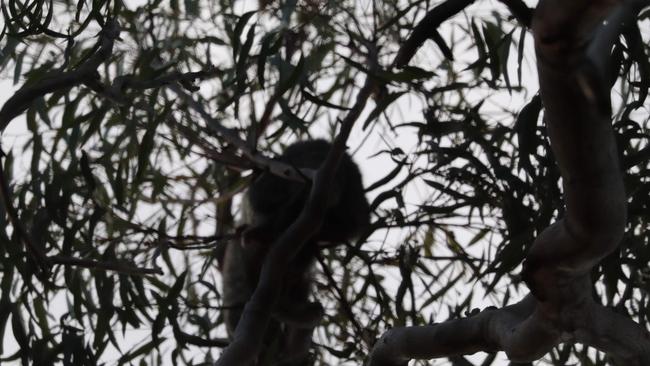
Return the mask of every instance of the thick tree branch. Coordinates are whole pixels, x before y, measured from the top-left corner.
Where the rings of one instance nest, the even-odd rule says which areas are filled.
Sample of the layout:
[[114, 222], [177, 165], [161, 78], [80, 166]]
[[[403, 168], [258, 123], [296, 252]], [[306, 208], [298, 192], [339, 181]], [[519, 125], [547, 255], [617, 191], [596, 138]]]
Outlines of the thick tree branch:
[[406, 364], [410, 358], [431, 358], [485, 351], [504, 350], [513, 361], [524, 362], [538, 359], [558, 343], [579, 341], [606, 352], [620, 365], [642, 366], [650, 364], [650, 335], [645, 328], [596, 304], [593, 299], [590, 270], [604, 257], [618, 247], [626, 222], [626, 199], [620, 162], [611, 123], [608, 65], [611, 49], [625, 23], [632, 22], [647, 0], [542, 0], [535, 12], [533, 24], [540, 82], [540, 92], [545, 109], [545, 118], [552, 149], [562, 175], [566, 208], [564, 217], [546, 229], [536, 238], [524, 266], [524, 277], [534, 296], [528, 296], [522, 303], [493, 312], [485, 312], [468, 319], [456, 320], [428, 327], [401, 328], [389, 331], [373, 349], [371, 365], [394, 366]]
[[[558, 304], [567, 301], [574, 301], [572, 297], [563, 299], [561, 293], [556, 291], [559, 279], [583, 276], [601, 259], [617, 247], [622, 236], [626, 219], [626, 199], [618, 154], [610, 120], [608, 87], [589, 78], [605, 76], [583, 73], [586, 53], [592, 40], [593, 26], [615, 10], [609, 1], [577, 1], [569, 3], [558, 0], [545, 0], [538, 8], [533, 26], [537, 49], [541, 96], [545, 109], [545, 118], [553, 152], [558, 164], [563, 180], [566, 209], [566, 216], [540, 234], [528, 255], [525, 274], [529, 275], [531, 287], [540, 298], [556, 295], [551, 301]], [[594, 93], [585, 92], [584, 83], [600, 86]], [[573, 29], [571, 33], [563, 33], [559, 30]], [[600, 95], [600, 99], [593, 99], [594, 94]], [[608, 36], [611, 42], [617, 38]], [[590, 14], [597, 19], [588, 18]]]
[[[540, 302], [539, 310], [540, 317], [554, 324], [561, 331], [585, 339], [593, 336], [592, 345], [604, 346], [617, 361], [646, 359], [638, 351], [650, 348], [648, 332], [639, 329], [643, 345], [635, 350], [629, 347], [623, 350], [612, 347], [611, 333], [598, 330], [603, 327], [612, 332], [619, 328], [598, 315], [605, 315], [592, 300], [589, 274], [594, 265], [618, 247], [626, 222], [626, 198], [618, 153], [611, 124], [608, 72], [607, 67], [611, 49], [625, 23], [634, 20], [644, 2], [620, 0], [578, 1], [546, 0], [539, 4], [533, 24], [542, 98], [545, 109], [545, 118], [553, 152], [562, 175], [566, 207], [565, 216], [546, 230], [535, 240], [524, 267], [524, 275], [531, 289]], [[629, 325], [619, 324], [626, 330], [630, 330]], [[643, 365], [635, 362], [626, 364]]]
[[597, 321], [589, 321], [579, 325], [578, 329], [574, 333], [576, 341], [588, 345], [592, 346], [606, 353], [615, 359], [617, 365], [634, 366], [643, 366], [650, 365], [650, 336], [645, 327], [632, 321], [629, 317], [613, 312], [612, 310], [596, 304], [593, 304], [584, 310], [588, 315], [587, 319], [597, 319]]
[[513, 329], [535, 311], [535, 300], [529, 296], [519, 303], [496, 310], [489, 309], [469, 318], [449, 320], [443, 323], [416, 327], [404, 327], [394, 328], [385, 333], [377, 342], [370, 356], [369, 366], [404, 366], [412, 359], [428, 359], [470, 354], [482, 351], [487, 353], [514, 347], [524, 347], [528, 350], [537, 349], [542, 345], [547, 346], [547, 342], [540, 342], [539, 338], [530, 340], [526, 345], [514, 338], [515, 333]]

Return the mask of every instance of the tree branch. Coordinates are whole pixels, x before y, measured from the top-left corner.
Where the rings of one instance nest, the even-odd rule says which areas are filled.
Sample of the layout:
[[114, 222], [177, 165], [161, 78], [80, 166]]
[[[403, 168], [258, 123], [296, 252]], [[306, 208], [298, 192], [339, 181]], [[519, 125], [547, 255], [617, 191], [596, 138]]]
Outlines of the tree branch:
[[586, 310], [590, 319], [596, 319], [599, 321], [592, 321], [584, 323], [574, 334], [577, 341], [605, 352], [617, 360], [616, 365], [637, 366], [645, 366], [650, 364], [650, 343], [648, 340], [649, 335], [645, 327], [632, 321], [629, 317], [618, 314], [614, 312], [610, 309], [597, 304], [593, 304]]
[[[597, 81], [605, 78], [598, 69], [591, 69], [598, 72], [584, 73], [586, 56], [594, 40], [609, 39], [611, 43], [617, 38], [610, 35], [612, 27], [596, 28], [596, 34], [600, 31], [608, 32], [608, 36], [591, 38], [595, 24], [603, 24], [600, 20], [619, 11], [607, 1], [579, 1], [568, 3], [561, 0], [547, 0], [540, 3], [533, 26], [537, 49], [541, 96], [545, 109], [545, 117], [552, 149], [563, 179], [566, 208], [566, 216], [542, 232], [535, 241], [527, 258], [524, 273], [529, 285], [538, 298], [557, 304], [576, 301], [574, 296], [557, 291], [559, 281], [579, 277], [589, 272], [594, 265], [618, 246], [626, 224], [626, 198], [616, 144], [610, 121], [609, 85]], [[599, 88], [586, 93], [584, 83]], [[568, 33], [559, 32], [557, 28], [573, 30]], [[589, 20], [587, 14], [598, 18]], [[605, 49], [600, 44], [597, 49]], [[600, 95], [597, 100], [592, 95]], [[609, 57], [608, 53], [600, 57]]]
[[[411, 359], [428, 359], [461, 355], [472, 354], [480, 351], [493, 352], [502, 349], [515, 340], [507, 334], [512, 334], [511, 329], [524, 320], [535, 310], [535, 300], [529, 296], [520, 302], [500, 309], [487, 309], [474, 316], [468, 318], [448, 320], [446, 322], [423, 326], [393, 328], [386, 332], [375, 345], [370, 357], [369, 366], [406, 366]], [[530, 340], [527, 348], [537, 347], [537, 343]]]
[[[100, 33], [100, 38], [95, 51], [84, 63], [74, 70], [67, 72], [53, 71], [46, 74], [41, 82], [25, 85], [6, 101], [0, 111], [0, 132], [4, 130], [11, 121], [26, 110], [34, 100], [54, 91], [74, 86], [95, 78], [97, 74], [96, 69], [111, 55], [115, 39], [119, 38], [120, 26], [116, 20], [108, 21]], [[0, 198], [16, 232], [24, 243], [28, 251], [37, 262], [43, 271], [50, 267], [49, 259], [33, 242], [27, 230], [22, 223], [17, 211], [11, 204], [11, 196], [4, 172], [0, 163]]]
[[315, 173], [313, 169], [303, 169], [297, 170], [290, 165], [267, 157], [257, 152], [250, 148], [246, 141], [239, 137], [239, 131], [224, 126], [217, 120], [210, 115], [201, 104], [196, 101], [176, 84], [170, 84], [168, 87], [175, 93], [192, 109], [198, 113], [206, 122], [209, 128], [213, 130], [230, 144], [234, 146], [250, 161], [257, 167], [267, 170], [273, 174], [293, 181], [304, 182], [304, 177], [313, 178]]
[[0, 112], [0, 132], [4, 130], [11, 121], [26, 110], [34, 100], [47, 94], [58, 90], [72, 87], [97, 78], [97, 68], [111, 56], [114, 42], [119, 37], [120, 27], [116, 20], [112, 20], [107, 22], [105, 26], [100, 33], [100, 39], [96, 48], [97, 50], [82, 64], [74, 70], [66, 72], [62, 72], [58, 70], [47, 73], [42, 80], [36, 83], [24, 85], [11, 97], [5, 102]]
[[112, 271], [125, 274], [138, 276], [154, 274], [162, 275], [163, 273], [160, 268], [139, 268], [116, 262], [106, 262], [89, 259], [82, 259], [56, 255], [47, 257], [48, 261], [53, 264], [58, 264], [66, 266], [73, 266], [86, 268], [95, 270]]
[[437, 28], [445, 21], [452, 17], [473, 3], [475, 0], [447, 0], [429, 11], [413, 30], [411, 34], [400, 48], [393, 62], [393, 66], [400, 68], [406, 66], [415, 54], [419, 48], [423, 45], [426, 40], [435, 36]]
[[[512, 361], [526, 362], [538, 359], [560, 342], [578, 340], [607, 352], [620, 365], [640, 366], [650, 364], [650, 335], [645, 328], [596, 304], [593, 299], [590, 270], [604, 257], [618, 247], [626, 225], [626, 198], [620, 164], [611, 123], [607, 58], [625, 23], [633, 21], [642, 7], [648, 5], [649, 0], [541, 0], [532, 21], [536, 47], [541, 94], [551, 146], [563, 179], [566, 209], [564, 217], [543, 231], [536, 239], [526, 259], [523, 276], [534, 296], [529, 296], [517, 305], [492, 312], [485, 312], [469, 319], [455, 320], [428, 327], [399, 328], [390, 331], [376, 344], [371, 357], [371, 366], [403, 366], [412, 358], [444, 357], [481, 351], [504, 350]], [[408, 61], [409, 52], [400, 50], [397, 61]]]
[[533, 10], [528, 7], [524, 1], [520, 0], [499, 0], [506, 5], [514, 17], [523, 25], [528, 28], [532, 24]]
[[221, 70], [213, 66], [211, 66], [203, 70], [183, 73], [179, 72], [171, 72], [157, 77], [151, 80], [144, 80], [133, 75], [122, 75], [115, 78], [110, 86], [106, 86], [96, 79], [87, 80], [85, 84], [94, 91], [117, 103], [122, 104], [126, 102], [124, 94], [124, 89], [133, 89], [141, 91], [149, 89], [159, 88], [173, 84], [180, 83], [185, 89], [193, 90], [197, 88], [193, 84], [198, 80], [206, 80], [222, 74]]
[[[258, 285], [251, 298], [246, 304], [234, 334], [233, 341], [225, 350], [215, 365], [219, 366], [242, 365], [246, 366], [252, 363], [261, 348], [265, 333], [270, 321], [271, 315], [277, 301], [279, 292], [285, 272], [291, 261], [310, 237], [320, 229], [326, 210], [329, 192], [339, 163], [345, 152], [346, 142], [354, 124], [365, 107], [368, 99], [375, 87], [375, 82], [369, 74], [364, 85], [358, 93], [355, 104], [341, 123], [341, 130], [333, 142], [327, 157], [316, 173], [309, 197], [298, 218], [282, 234], [271, 246], [263, 265]], [[370, 64], [377, 65], [374, 57]]]

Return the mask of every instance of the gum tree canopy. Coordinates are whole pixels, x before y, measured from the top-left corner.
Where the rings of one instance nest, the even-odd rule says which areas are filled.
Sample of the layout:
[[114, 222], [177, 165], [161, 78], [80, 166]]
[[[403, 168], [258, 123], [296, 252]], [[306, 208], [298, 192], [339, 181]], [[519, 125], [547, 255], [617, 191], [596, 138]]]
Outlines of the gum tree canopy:
[[[0, 363], [31, 365], [354, 365], [391, 366], [435, 358], [448, 365], [567, 364], [649, 366], [650, 338], [646, 329], [650, 284], [650, 153], [647, 99], [650, 82], [647, 0], [435, 1], [225, 1], [3, 1], [0, 40], [1, 103], [0, 226]], [[323, 306], [323, 315], [297, 336], [275, 313], [285, 274], [294, 256], [322, 222], [334, 175], [345, 150], [360, 164], [372, 213], [372, 225], [356, 242], [324, 244], [314, 262], [312, 298]], [[311, 182], [309, 197], [297, 220], [272, 243], [256, 287], [247, 293], [227, 281], [224, 251], [239, 244], [246, 217], [244, 191], [256, 175], [264, 171]], [[334, 142], [325, 162], [318, 170], [301, 170], [273, 159], [292, 141], [324, 137]], [[242, 314], [233, 337], [227, 337], [224, 313], [236, 310]], [[244, 293], [246, 304], [226, 304], [223, 293]], [[290, 359], [295, 343], [309, 352]]]

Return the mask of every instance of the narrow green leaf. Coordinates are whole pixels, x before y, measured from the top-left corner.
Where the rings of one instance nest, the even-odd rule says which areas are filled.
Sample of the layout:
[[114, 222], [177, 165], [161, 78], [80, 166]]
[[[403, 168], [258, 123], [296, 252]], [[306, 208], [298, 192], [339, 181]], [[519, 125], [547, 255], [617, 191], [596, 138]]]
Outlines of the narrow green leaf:
[[373, 111], [369, 115], [363, 125], [362, 129], [366, 129], [369, 124], [381, 115], [388, 107], [390, 105], [402, 96], [402, 95], [406, 94], [406, 91], [400, 91], [402, 92], [390, 93], [386, 97], [382, 98]]
[[21, 316], [19, 307], [14, 303], [11, 313], [12, 313], [12, 330], [16, 341], [20, 347], [22, 352], [29, 354], [30, 350], [30, 346], [29, 337], [27, 333]]

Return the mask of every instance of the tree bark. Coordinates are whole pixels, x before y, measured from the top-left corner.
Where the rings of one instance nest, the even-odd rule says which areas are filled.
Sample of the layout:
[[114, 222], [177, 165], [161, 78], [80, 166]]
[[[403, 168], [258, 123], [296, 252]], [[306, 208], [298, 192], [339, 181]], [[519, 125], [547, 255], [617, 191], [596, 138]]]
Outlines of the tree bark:
[[650, 336], [644, 327], [595, 303], [592, 294], [590, 272], [599, 261], [618, 247], [626, 226], [626, 198], [621, 167], [611, 124], [610, 85], [608, 64], [611, 48], [625, 24], [634, 20], [646, 1], [612, 0], [541, 0], [535, 12], [532, 25], [534, 37], [544, 115], [552, 149], [561, 173], [564, 190], [565, 215], [541, 233], [536, 239], [526, 259], [523, 275], [532, 293], [520, 303], [497, 310], [489, 310], [472, 317], [424, 327], [408, 327], [389, 330], [376, 344], [370, 358], [370, 365], [392, 366], [405, 365], [412, 358], [426, 359], [478, 352], [504, 351], [513, 362], [535, 361], [561, 342], [580, 342], [594, 347], [608, 354], [618, 365], [650, 365]]

